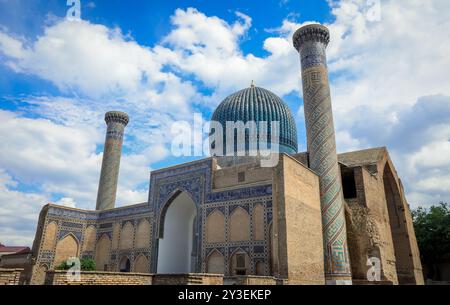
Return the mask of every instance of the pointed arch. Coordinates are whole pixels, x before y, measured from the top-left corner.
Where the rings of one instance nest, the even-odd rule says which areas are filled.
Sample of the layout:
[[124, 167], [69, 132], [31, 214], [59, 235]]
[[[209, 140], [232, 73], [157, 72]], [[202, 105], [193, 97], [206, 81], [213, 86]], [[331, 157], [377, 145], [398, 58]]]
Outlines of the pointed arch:
[[249, 275], [250, 273], [250, 258], [247, 252], [241, 248], [237, 248], [239, 249], [234, 250], [230, 258], [229, 264], [230, 268], [229, 273], [232, 275]]
[[95, 257], [96, 267], [98, 271], [107, 271], [110, 259], [111, 240], [107, 234], [103, 234], [99, 239], [96, 246], [96, 252]]
[[137, 249], [150, 247], [150, 237], [151, 239], [150, 233], [151, 229], [150, 222], [146, 219], [142, 219], [139, 223], [136, 230], [136, 247]]
[[177, 196], [168, 201], [161, 212], [160, 219], [159, 239], [157, 241], [158, 256], [157, 263], [157, 273], [185, 273], [196, 272], [198, 250], [196, 241], [198, 232], [198, 208], [189, 193], [176, 191]]
[[149, 273], [149, 261], [147, 257], [145, 255], [141, 254], [135, 260], [134, 272], [139, 273]]
[[250, 238], [250, 216], [246, 210], [241, 207], [237, 207], [232, 213], [230, 217], [229, 230], [229, 237], [230, 241], [248, 241]]
[[53, 266], [55, 267], [72, 257], [78, 257], [79, 255], [79, 242], [75, 235], [74, 236], [71, 232], [65, 236], [65, 237], [58, 241], [56, 246], [54, 262], [53, 261]]
[[396, 178], [395, 171], [391, 166], [390, 162], [387, 160], [383, 172], [383, 180], [386, 202], [388, 210], [390, 225], [396, 261], [396, 267], [399, 284], [415, 284], [416, 282], [414, 272], [415, 267], [414, 264], [411, 244], [407, 224], [407, 217], [406, 213], [409, 212], [403, 200], [402, 193], [400, 186]]
[[120, 259], [119, 264], [119, 271], [122, 272], [127, 273], [131, 272], [131, 261], [129, 257], [128, 256], [124, 256]]
[[215, 249], [208, 255], [207, 260], [207, 273], [216, 274], [224, 274], [225, 272], [225, 259], [222, 253], [221, 253], [217, 250]]
[[134, 232], [134, 226], [132, 222], [128, 220], [122, 228], [120, 236], [119, 249], [124, 250], [131, 249], [133, 248]]
[[189, 197], [192, 202], [193, 202], [195, 206], [198, 214], [198, 209], [197, 204], [190, 193], [190, 192], [187, 191], [181, 188], [176, 188], [175, 190], [171, 192], [171, 194], [168, 199], [162, 207], [159, 214], [158, 221], [158, 229], [157, 234], [158, 238], [164, 238], [164, 222], [168, 208], [170, 207], [174, 200], [176, 200], [182, 194], [184, 194]]
[[209, 215], [206, 220], [206, 239], [208, 243], [214, 243], [225, 242], [225, 217], [223, 213], [219, 210], [217, 209]]

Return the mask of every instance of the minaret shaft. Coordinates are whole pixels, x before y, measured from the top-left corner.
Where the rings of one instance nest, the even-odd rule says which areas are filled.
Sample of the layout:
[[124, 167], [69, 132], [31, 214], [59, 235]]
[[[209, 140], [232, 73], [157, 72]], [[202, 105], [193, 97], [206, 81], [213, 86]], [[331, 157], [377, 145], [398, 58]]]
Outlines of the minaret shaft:
[[341, 179], [336, 149], [335, 131], [333, 121], [332, 108], [326, 60], [326, 48], [329, 42], [329, 33], [326, 27], [319, 25], [310, 25], [301, 28], [294, 34], [294, 46], [300, 52], [302, 71], [303, 95], [308, 149], [311, 169], [319, 175], [323, 230], [324, 238], [325, 274], [328, 284], [351, 283], [351, 269], [349, 259], [345, 218], [345, 211]]
[[108, 112], [105, 116], [105, 121], [107, 124], [107, 130], [103, 156], [102, 166], [98, 191], [96, 210], [105, 210], [114, 208], [116, 199], [120, 162], [123, 142], [124, 130], [129, 120], [128, 115], [121, 112]]

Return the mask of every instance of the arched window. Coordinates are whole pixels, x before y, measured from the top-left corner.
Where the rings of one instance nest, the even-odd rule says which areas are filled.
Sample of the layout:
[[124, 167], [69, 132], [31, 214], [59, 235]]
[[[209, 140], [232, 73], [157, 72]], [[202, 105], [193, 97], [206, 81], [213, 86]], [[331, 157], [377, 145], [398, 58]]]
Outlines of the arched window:
[[249, 275], [250, 273], [250, 268], [249, 270], [250, 263], [250, 259], [248, 255], [245, 251], [239, 249], [234, 252], [235, 253], [231, 256], [230, 265], [230, 274], [235, 275]]

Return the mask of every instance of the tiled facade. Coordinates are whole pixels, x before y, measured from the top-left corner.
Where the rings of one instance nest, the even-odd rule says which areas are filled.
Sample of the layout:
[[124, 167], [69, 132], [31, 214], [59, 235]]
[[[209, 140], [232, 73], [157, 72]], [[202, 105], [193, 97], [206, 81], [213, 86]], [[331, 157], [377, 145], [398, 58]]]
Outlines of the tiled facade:
[[[244, 252], [251, 258], [249, 262], [249, 272], [255, 273], [257, 263], [263, 263], [263, 275], [270, 274], [268, 255], [269, 249], [268, 226], [272, 219], [272, 183], [265, 181], [261, 184], [248, 187], [235, 187], [225, 191], [213, 190], [211, 178], [215, 170], [216, 160], [212, 158], [155, 172], [151, 174], [151, 185], [148, 203], [104, 211], [85, 211], [50, 205], [46, 206], [42, 212], [34, 246], [36, 260], [34, 282], [38, 283], [43, 281], [43, 271], [55, 268], [58, 263], [70, 256], [89, 257], [95, 259], [99, 270], [120, 271], [120, 261], [125, 257], [129, 259], [133, 272], [137, 267], [135, 262], [139, 262], [140, 272], [157, 273], [157, 242], [163, 220], [162, 216], [173, 198], [181, 192], [187, 193], [195, 203], [198, 210], [196, 226], [198, 233], [198, 241], [197, 245], [198, 255], [196, 270], [200, 273], [207, 273], [207, 258], [214, 251], [221, 254], [224, 260], [224, 274], [229, 274], [231, 257], [237, 251]], [[224, 219], [224, 239], [216, 242], [206, 242], [206, 221], [213, 212], [220, 212]], [[233, 229], [232, 220], [238, 209], [248, 216], [248, 240], [232, 240], [230, 233]], [[253, 216], [257, 210], [262, 219], [256, 220]], [[142, 224], [148, 224], [148, 229], [139, 230]], [[60, 253], [59, 248], [64, 248], [64, 252]], [[256, 227], [262, 231], [255, 232]]]
[[[171, 203], [181, 193], [188, 194], [197, 208], [195, 250], [195, 273], [220, 273], [228, 276], [235, 275], [237, 254], [244, 255], [247, 275], [272, 276], [293, 283], [321, 284], [325, 283], [321, 217], [318, 177], [302, 163], [308, 161], [308, 154], [299, 154], [292, 157], [281, 155], [278, 166], [269, 170], [260, 167], [256, 164], [238, 165], [234, 168], [219, 168], [215, 157], [152, 172], [150, 182], [149, 202], [105, 211], [86, 211], [51, 205], [47, 205], [41, 213], [33, 251], [35, 258], [32, 283], [43, 284], [46, 270], [54, 269], [57, 263], [69, 256], [88, 257], [95, 259], [99, 271], [119, 272], [125, 266], [123, 262], [129, 260], [129, 272], [158, 274], [158, 243], [162, 233], [165, 214]], [[409, 210], [405, 208], [405, 233], [392, 234], [389, 213], [389, 204], [386, 194], [382, 175], [378, 176], [368, 171], [376, 168], [382, 174], [386, 165], [394, 171], [386, 149], [378, 149], [376, 158], [368, 165], [362, 160], [355, 160], [356, 164], [350, 164], [348, 159], [360, 156], [364, 152], [355, 152], [354, 156], [340, 155], [340, 159], [344, 181], [347, 169], [352, 169], [355, 179], [355, 198], [346, 198], [346, 209], [353, 278], [359, 281], [364, 280], [367, 270], [367, 257], [379, 256], [382, 262], [383, 280], [395, 283], [421, 283], [417, 246], [411, 224]], [[395, 243], [406, 236], [412, 259], [408, 252], [398, 259], [401, 254], [395, 251]], [[237, 183], [241, 172], [245, 172], [246, 181]], [[395, 173], [393, 180], [400, 187], [399, 180]], [[403, 196], [400, 203], [408, 207]], [[398, 281], [401, 275], [406, 281]]]

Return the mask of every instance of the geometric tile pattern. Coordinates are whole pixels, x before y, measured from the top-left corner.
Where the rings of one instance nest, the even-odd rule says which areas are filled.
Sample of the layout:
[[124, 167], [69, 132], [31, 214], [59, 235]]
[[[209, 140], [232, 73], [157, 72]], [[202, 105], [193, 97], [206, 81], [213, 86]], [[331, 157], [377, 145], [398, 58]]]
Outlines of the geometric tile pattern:
[[[279, 144], [280, 152], [291, 154], [296, 154], [298, 149], [297, 140], [297, 131], [294, 117], [290, 109], [286, 103], [273, 93], [268, 90], [251, 85], [253, 86], [239, 91], [227, 97], [216, 109], [211, 120], [220, 123], [224, 131], [228, 122], [242, 122], [246, 124], [249, 122], [256, 122], [257, 127], [260, 121], [264, 121], [268, 122], [267, 135], [271, 140], [272, 128], [272, 122], [279, 122]], [[227, 145], [226, 132], [223, 132], [222, 139], [215, 140], [222, 140], [222, 146], [224, 150], [220, 151], [218, 146], [216, 153], [222, 155], [234, 155], [227, 153]], [[246, 132], [245, 139], [245, 148], [248, 152], [250, 145], [250, 134]], [[235, 153], [237, 148], [236, 143], [236, 136], [235, 138], [234, 145]], [[217, 132], [212, 129], [211, 134]], [[270, 148], [270, 139], [267, 144]], [[210, 147], [215, 149], [215, 146]]]
[[[209, 158], [204, 160], [152, 172], [150, 180], [149, 203], [102, 211], [96, 211], [80, 210], [54, 206], [48, 208], [44, 227], [54, 221], [57, 225], [57, 229], [55, 245], [51, 251], [40, 251], [37, 259], [39, 263], [44, 263], [51, 269], [57, 242], [69, 234], [75, 237], [80, 247], [84, 244], [85, 232], [88, 227], [92, 227], [97, 231], [96, 240], [99, 241], [102, 236], [107, 236], [110, 240], [114, 239], [114, 226], [119, 225], [119, 240], [124, 224], [131, 223], [134, 229], [133, 244], [133, 249], [110, 248], [109, 266], [115, 270], [123, 257], [129, 257], [133, 270], [136, 257], [142, 255], [148, 258], [149, 264], [149, 271], [155, 272], [157, 264], [157, 243], [159, 235], [161, 213], [172, 197], [181, 191], [186, 192], [196, 204], [197, 214], [195, 227], [198, 238], [197, 247], [194, 251], [197, 255], [196, 272], [206, 272], [206, 260], [211, 251], [218, 250], [225, 258], [225, 272], [229, 270], [231, 256], [238, 250], [246, 253], [250, 259], [250, 272], [256, 272], [256, 263], [260, 262], [264, 263], [266, 275], [270, 274], [269, 250], [269, 226], [272, 220], [272, 184], [254, 185], [250, 187], [240, 187], [219, 191], [213, 190], [211, 176], [212, 172], [213, 160]], [[227, 239], [229, 235], [228, 228], [230, 216], [236, 208], [243, 208], [250, 216], [250, 239], [246, 241], [233, 242]], [[222, 243], [207, 243], [205, 239], [206, 220], [208, 215], [216, 210], [221, 211], [225, 218], [227, 240]], [[135, 248], [136, 231], [139, 224], [144, 218], [151, 224], [148, 247], [140, 249]], [[261, 204], [264, 208], [264, 240], [254, 240], [253, 208]], [[95, 257], [95, 251], [82, 250], [79, 254], [83, 257]]]
[[[268, 253], [268, 245], [266, 241], [229, 242], [213, 244], [207, 244], [205, 236], [206, 217], [217, 209], [225, 216], [225, 223], [227, 224], [233, 209], [240, 207], [247, 211], [251, 216], [254, 202], [261, 203], [266, 207], [264, 211], [270, 211], [267, 215], [271, 215], [271, 205], [272, 185], [258, 185], [250, 187], [244, 187], [223, 191], [213, 191], [211, 178], [213, 159], [207, 159], [174, 167], [152, 172], [151, 176], [149, 200], [150, 210], [155, 217], [152, 230], [153, 234], [152, 239], [154, 241], [151, 253], [151, 272], [155, 272], [157, 268], [157, 243], [162, 225], [164, 212], [173, 197], [182, 191], [188, 194], [194, 202], [197, 208], [197, 214], [195, 226], [196, 230], [195, 234], [198, 238], [197, 247], [194, 251], [197, 255], [195, 270], [199, 272], [206, 272], [206, 259], [211, 252], [216, 250], [224, 255], [226, 271], [228, 269], [228, 259], [237, 249], [246, 252], [251, 259], [262, 256], [260, 251]], [[267, 216], [265, 224], [267, 228], [269, 218]], [[259, 253], [253, 253], [256, 245]], [[251, 263], [251, 271], [254, 271], [253, 263]], [[268, 255], [261, 257], [267, 259]]]

